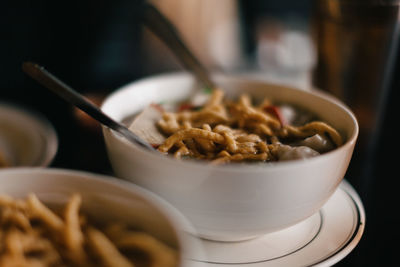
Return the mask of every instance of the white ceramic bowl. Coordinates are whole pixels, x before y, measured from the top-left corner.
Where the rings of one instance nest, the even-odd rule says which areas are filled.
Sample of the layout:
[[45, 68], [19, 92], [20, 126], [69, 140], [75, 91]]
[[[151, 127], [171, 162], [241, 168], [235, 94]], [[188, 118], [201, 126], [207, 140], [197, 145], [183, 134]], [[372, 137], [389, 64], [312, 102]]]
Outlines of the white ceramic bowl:
[[194, 254], [203, 253], [202, 248], [193, 236], [186, 232], [193, 231], [193, 227], [183, 215], [167, 202], [148, 190], [143, 189], [133, 184], [116, 178], [77, 171], [59, 169], [39, 168], [12, 168], [0, 170], [0, 193], [19, 198], [25, 198], [27, 194], [33, 192], [46, 204], [52, 206], [64, 206], [72, 193], [80, 193], [82, 197], [82, 205], [81, 210], [91, 218], [103, 222], [116, 220], [126, 222], [130, 225], [151, 234], [155, 237], [178, 249], [180, 256], [180, 266], [199, 266], [188, 259]]
[[[233, 164], [221, 166], [215, 166], [193, 161], [181, 161], [149, 151], [130, 143], [111, 130], [103, 128], [108, 155], [116, 175], [149, 189], [166, 199], [180, 210], [194, 225], [202, 237], [216, 240], [229, 241], [243, 240], [290, 226], [305, 219], [319, 210], [337, 188], [343, 178], [349, 164], [358, 134], [358, 124], [353, 114], [343, 103], [324, 93], [315, 90], [309, 92], [247, 79], [246, 77], [216, 76], [216, 80], [226, 92], [227, 97], [236, 96], [244, 92], [261, 99], [265, 97], [305, 107], [340, 131], [346, 141], [341, 147], [325, 154], [305, 160], [281, 162], [265, 165], [253, 165]], [[182, 100], [188, 97], [197, 86], [190, 74], [178, 73], [152, 77], [129, 84], [107, 97], [101, 109], [113, 118], [119, 121], [139, 111], [150, 103], [168, 100]]]
[[58, 147], [58, 140], [56, 132], [50, 122], [42, 116], [36, 113], [21, 107], [5, 103], [0, 103], [0, 156], [6, 163], [10, 167], [19, 167], [23, 166], [36, 167], [44, 167], [49, 165], [55, 157]]

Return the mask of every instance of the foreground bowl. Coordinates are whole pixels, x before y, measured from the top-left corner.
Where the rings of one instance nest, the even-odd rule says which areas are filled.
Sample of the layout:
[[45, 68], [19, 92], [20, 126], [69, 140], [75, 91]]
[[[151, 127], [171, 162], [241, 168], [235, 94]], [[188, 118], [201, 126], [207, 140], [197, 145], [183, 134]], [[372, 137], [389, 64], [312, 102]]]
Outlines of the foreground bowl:
[[113, 222], [118, 221], [126, 223], [157, 238], [172, 247], [177, 249], [179, 254], [179, 266], [199, 266], [189, 260], [194, 253], [203, 253], [201, 248], [194, 237], [186, 232], [194, 230], [191, 224], [172, 206], [151, 192], [134, 185], [115, 178], [76, 171], [57, 169], [33, 168], [0, 169], [0, 194], [5, 194], [17, 198], [25, 198], [30, 193], [35, 193], [39, 199], [49, 206], [64, 206], [73, 193], [79, 193], [82, 197], [82, 212], [97, 222]]
[[[267, 97], [274, 101], [284, 102], [306, 108], [337, 129], [345, 139], [345, 143], [335, 150], [310, 159], [261, 165], [253, 165], [233, 164], [221, 166], [210, 165], [202, 162], [176, 160], [170, 157], [149, 151], [128, 142], [110, 129], [104, 127], [103, 132], [109, 157], [116, 175], [149, 189], [166, 199], [184, 213], [194, 225], [201, 237], [224, 241], [232, 241], [243, 240], [288, 227], [307, 218], [319, 210], [337, 188], [344, 176], [350, 161], [358, 134], [358, 124], [352, 112], [340, 101], [324, 93], [314, 90], [309, 92], [247, 79], [243, 77], [217, 76], [216, 80], [229, 97], [237, 96], [244, 92], [249, 93], [252, 97], [260, 99]], [[138, 112], [152, 102], [183, 100], [189, 97], [197, 86], [191, 75], [184, 73], [177, 73], [152, 77], [129, 84], [107, 97], [102, 106], [102, 110], [116, 120], [121, 121]]]

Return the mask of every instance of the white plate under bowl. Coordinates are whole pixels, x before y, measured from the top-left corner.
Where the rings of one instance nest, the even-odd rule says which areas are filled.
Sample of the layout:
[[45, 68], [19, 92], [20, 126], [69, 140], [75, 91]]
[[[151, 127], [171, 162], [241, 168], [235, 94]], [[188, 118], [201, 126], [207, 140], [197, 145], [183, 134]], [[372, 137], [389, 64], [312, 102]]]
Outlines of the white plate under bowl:
[[58, 147], [58, 140], [57, 135], [53, 127], [49, 121], [35, 112], [20, 107], [5, 103], [0, 103], [0, 156], [5, 162], [8, 167], [19, 167], [23, 166], [36, 167], [41, 167], [48, 166], [54, 158]]
[[348, 182], [343, 181], [337, 190], [320, 211], [304, 221], [286, 229], [257, 238], [241, 242], [218, 242], [201, 239], [206, 252], [207, 258], [197, 257], [193, 258], [194, 261], [205, 263], [207, 267], [218, 266], [224, 267], [229, 266], [267, 267], [306, 266], [331, 266], [341, 260], [353, 250], [360, 240], [365, 226], [365, 213], [363, 205], [358, 195]]

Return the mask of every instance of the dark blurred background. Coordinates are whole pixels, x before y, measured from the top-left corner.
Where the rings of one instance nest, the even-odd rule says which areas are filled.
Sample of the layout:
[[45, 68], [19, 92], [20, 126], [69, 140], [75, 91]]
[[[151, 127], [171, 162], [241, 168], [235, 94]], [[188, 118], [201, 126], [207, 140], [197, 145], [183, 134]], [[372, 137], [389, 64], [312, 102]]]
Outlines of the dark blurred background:
[[[179, 65], [163, 46], [150, 34], [143, 29], [140, 23], [141, 5], [143, 1], [135, 0], [94, 1], [6, 0], [1, 2], [0, 17], [0, 101], [13, 103], [39, 112], [50, 120], [59, 135], [59, 150], [52, 166], [111, 174], [99, 127], [82, 114], [35, 82], [21, 71], [21, 62], [32, 61], [39, 63], [74, 88], [100, 105], [102, 98], [124, 84], [155, 73], [180, 69]], [[212, 6], [216, 1], [172, 1], [159, 1], [160, 7], [176, 23], [181, 24], [183, 35], [195, 51], [210, 68], [223, 69], [228, 72], [246, 72], [258, 78], [306, 87], [313, 83], [311, 73], [321, 63], [311, 41], [314, 3], [310, 0], [288, 0], [218, 1], [218, 8]], [[363, 144], [358, 144], [346, 177], [360, 194], [366, 209], [367, 223], [362, 240], [352, 253], [336, 266], [396, 266], [400, 235], [397, 228], [400, 224], [398, 212], [398, 181], [397, 166], [399, 146], [398, 135], [395, 128], [398, 121], [398, 98], [400, 58], [397, 52], [398, 42], [393, 42], [395, 48], [390, 55], [390, 64], [385, 65], [385, 79], [373, 93], [377, 102], [367, 106], [367, 121], [373, 113], [374, 125]], [[352, 97], [357, 98], [364, 94], [361, 90]], [[219, 26], [214, 30], [210, 30], [210, 24]], [[375, 41], [371, 38], [372, 47]], [[394, 41], [399, 38], [395, 34]]]

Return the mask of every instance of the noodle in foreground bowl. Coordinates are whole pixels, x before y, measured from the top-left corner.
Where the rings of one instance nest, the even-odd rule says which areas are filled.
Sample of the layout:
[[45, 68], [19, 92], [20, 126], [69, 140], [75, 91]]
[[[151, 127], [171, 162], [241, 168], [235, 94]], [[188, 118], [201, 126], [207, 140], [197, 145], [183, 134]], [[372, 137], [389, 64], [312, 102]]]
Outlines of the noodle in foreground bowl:
[[125, 183], [114, 178], [81, 172], [56, 169], [38, 169], [20, 168], [0, 171], [0, 237], [1, 241], [0, 252], [0, 266], [143, 266], [164, 266], [169, 267], [192, 266], [188, 259], [190, 250], [202, 251], [194, 239], [183, 231], [189, 231], [191, 227], [184, 217], [166, 202], [153, 194], [136, 186]]
[[[200, 236], [214, 240], [231, 241], [243, 240], [288, 227], [311, 216], [329, 199], [343, 178], [349, 164], [358, 134], [358, 124], [352, 112], [339, 100], [318, 90], [304, 91], [292, 88], [249, 79], [245, 77], [218, 75], [214, 77], [219, 87], [211, 92], [210, 96], [198, 106], [187, 108], [186, 103], [189, 98], [196, 102], [198, 86], [189, 73], [175, 73], [151, 77], [128, 84], [107, 97], [102, 106], [102, 110], [111, 117], [126, 124], [131, 130], [144, 137], [160, 151], [152, 152], [130, 143], [104, 126], [103, 131], [110, 161], [117, 176], [129, 180], [158, 194], [178, 208], [194, 225]], [[281, 115], [287, 106], [302, 114], [311, 114], [310, 118], [300, 123], [284, 122]], [[135, 124], [138, 117], [154, 105], [158, 108], [161, 104], [163, 111], [159, 114], [152, 109], [144, 121]], [[323, 145], [321, 151], [315, 144]], [[290, 157], [283, 156], [289, 150]], [[210, 114], [204, 119], [204, 113]], [[172, 109], [168, 104], [173, 103]]]

